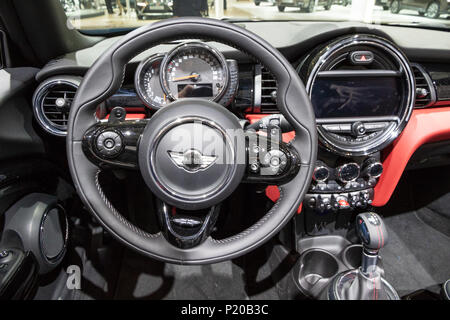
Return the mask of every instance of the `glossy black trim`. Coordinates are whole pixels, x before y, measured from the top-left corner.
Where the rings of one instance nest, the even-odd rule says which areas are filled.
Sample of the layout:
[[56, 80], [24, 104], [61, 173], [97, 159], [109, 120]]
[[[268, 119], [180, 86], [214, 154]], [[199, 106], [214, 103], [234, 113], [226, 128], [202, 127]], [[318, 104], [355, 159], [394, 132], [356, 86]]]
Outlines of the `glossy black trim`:
[[[117, 167], [127, 169], [138, 169], [138, 150], [140, 137], [147, 123], [147, 119], [142, 119], [138, 120], [127, 120], [120, 122], [113, 123], [105, 121], [98, 122], [87, 130], [84, 136], [82, 144], [83, 150], [88, 159], [99, 167], [106, 168]], [[119, 133], [122, 138], [122, 151], [117, 155], [113, 157], [105, 156], [101, 154], [96, 146], [96, 139], [101, 133], [111, 131]]]
[[[264, 151], [254, 152], [252, 146], [247, 145], [247, 164], [248, 164], [245, 176], [244, 175], [243, 183], [253, 183], [264, 184], [281, 185], [289, 182], [295, 177], [300, 169], [301, 165], [300, 157], [298, 153], [290, 144], [281, 142], [276, 146], [271, 146], [266, 137], [258, 134], [257, 137], [259, 146], [267, 146], [267, 150]], [[260, 170], [265, 168], [269, 169], [268, 166], [263, 167], [262, 160], [265, 155], [274, 150], [278, 150], [285, 154], [287, 159], [285, 167], [280, 169], [280, 171], [272, 175], [262, 175]], [[256, 163], [259, 167], [258, 172], [252, 172], [251, 167], [252, 163]]]
[[422, 65], [426, 71], [427, 71], [431, 78], [435, 87], [437, 99], [436, 98], [437, 102], [446, 101], [450, 101], [450, 65], [432, 64], [428, 64], [426, 65]]
[[[159, 220], [163, 235], [168, 242], [182, 249], [188, 249], [197, 246], [206, 240], [210, 235], [213, 230], [219, 214], [221, 205], [220, 204], [212, 207], [204, 215], [196, 213], [189, 215], [181, 215], [171, 212], [172, 208], [174, 208], [159, 200], [157, 201], [157, 215]], [[186, 225], [184, 226], [177, 222], [177, 218], [186, 221]], [[188, 226], [189, 220], [196, 221], [195, 225], [191, 222], [192, 226]]]
[[403, 74], [401, 72], [392, 70], [330, 70], [326, 71], [322, 71], [318, 72], [317, 77], [337, 78], [346, 77], [399, 77]]

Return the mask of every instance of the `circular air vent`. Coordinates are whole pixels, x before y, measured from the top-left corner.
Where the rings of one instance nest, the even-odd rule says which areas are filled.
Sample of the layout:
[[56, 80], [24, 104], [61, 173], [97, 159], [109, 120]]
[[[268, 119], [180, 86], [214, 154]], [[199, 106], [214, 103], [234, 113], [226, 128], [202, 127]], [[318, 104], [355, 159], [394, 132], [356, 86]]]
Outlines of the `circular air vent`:
[[34, 94], [33, 99], [33, 110], [36, 118], [40, 125], [49, 133], [59, 136], [65, 136], [67, 133], [67, 125], [70, 108], [81, 79], [74, 77], [56, 77], [48, 79], [39, 85]]
[[402, 131], [410, 117], [414, 104], [415, 93], [414, 86], [414, 73], [405, 55], [392, 43], [382, 38], [371, 35], [353, 35], [340, 38], [317, 49], [299, 66], [298, 71], [306, 82], [306, 88], [313, 104], [316, 115], [317, 126], [320, 140], [325, 147], [340, 154], [357, 156], [364, 155], [379, 151], [393, 141]]

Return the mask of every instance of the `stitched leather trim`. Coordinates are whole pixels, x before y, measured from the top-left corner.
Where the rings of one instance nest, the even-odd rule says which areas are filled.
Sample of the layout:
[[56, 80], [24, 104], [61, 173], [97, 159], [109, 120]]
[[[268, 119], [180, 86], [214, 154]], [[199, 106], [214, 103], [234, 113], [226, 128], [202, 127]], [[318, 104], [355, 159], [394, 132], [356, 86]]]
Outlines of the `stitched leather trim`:
[[155, 238], [160, 236], [160, 233], [155, 234], [151, 234], [142, 230], [130, 222], [118, 212], [115, 208], [107, 198], [102, 189], [99, 180], [99, 175], [101, 171], [102, 170], [98, 170], [95, 175], [95, 183], [100, 196], [104, 202], [119, 221], [135, 233], [138, 234], [143, 237], [148, 238]]

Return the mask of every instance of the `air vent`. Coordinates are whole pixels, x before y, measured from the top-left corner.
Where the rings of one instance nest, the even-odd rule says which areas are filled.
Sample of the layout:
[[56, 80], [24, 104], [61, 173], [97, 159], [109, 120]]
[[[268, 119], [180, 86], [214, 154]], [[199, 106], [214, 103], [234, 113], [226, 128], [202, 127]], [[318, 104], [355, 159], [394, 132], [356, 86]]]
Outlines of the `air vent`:
[[261, 71], [261, 113], [279, 113], [276, 102], [277, 84], [275, 77], [266, 69], [263, 67]]
[[55, 135], [64, 136], [67, 134], [67, 127], [70, 108], [80, 81], [73, 78], [53, 78], [45, 81], [38, 87], [34, 95], [33, 102], [33, 107], [36, 118], [42, 127], [47, 131]]
[[65, 130], [67, 127], [68, 116], [70, 109], [70, 107], [76, 92], [76, 88], [73, 86], [65, 84], [60, 84], [53, 87], [44, 95], [42, 105], [43, 113], [46, 118], [57, 127]]
[[416, 64], [412, 64], [412, 68], [414, 72], [415, 81], [416, 85], [416, 96], [414, 108], [422, 108], [427, 107], [433, 105], [436, 100], [436, 95], [431, 79], [424, 69], [420, 65]]

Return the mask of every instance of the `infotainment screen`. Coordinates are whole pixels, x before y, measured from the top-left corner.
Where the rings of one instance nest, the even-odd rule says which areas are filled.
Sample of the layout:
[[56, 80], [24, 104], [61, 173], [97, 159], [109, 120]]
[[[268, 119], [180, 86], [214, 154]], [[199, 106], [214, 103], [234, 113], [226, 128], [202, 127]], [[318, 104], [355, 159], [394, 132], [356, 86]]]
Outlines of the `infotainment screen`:
[[315, 112], [316, 118], [370, 117], [379, 116], [390, 116], [398, 114], [402, 97], [398, 94], [402, 92], [401, 87], [400, 78], [396, 77], [350, 77], [345, 78], [327, 77], [318, 77], [314, 83], [311, 98]]

